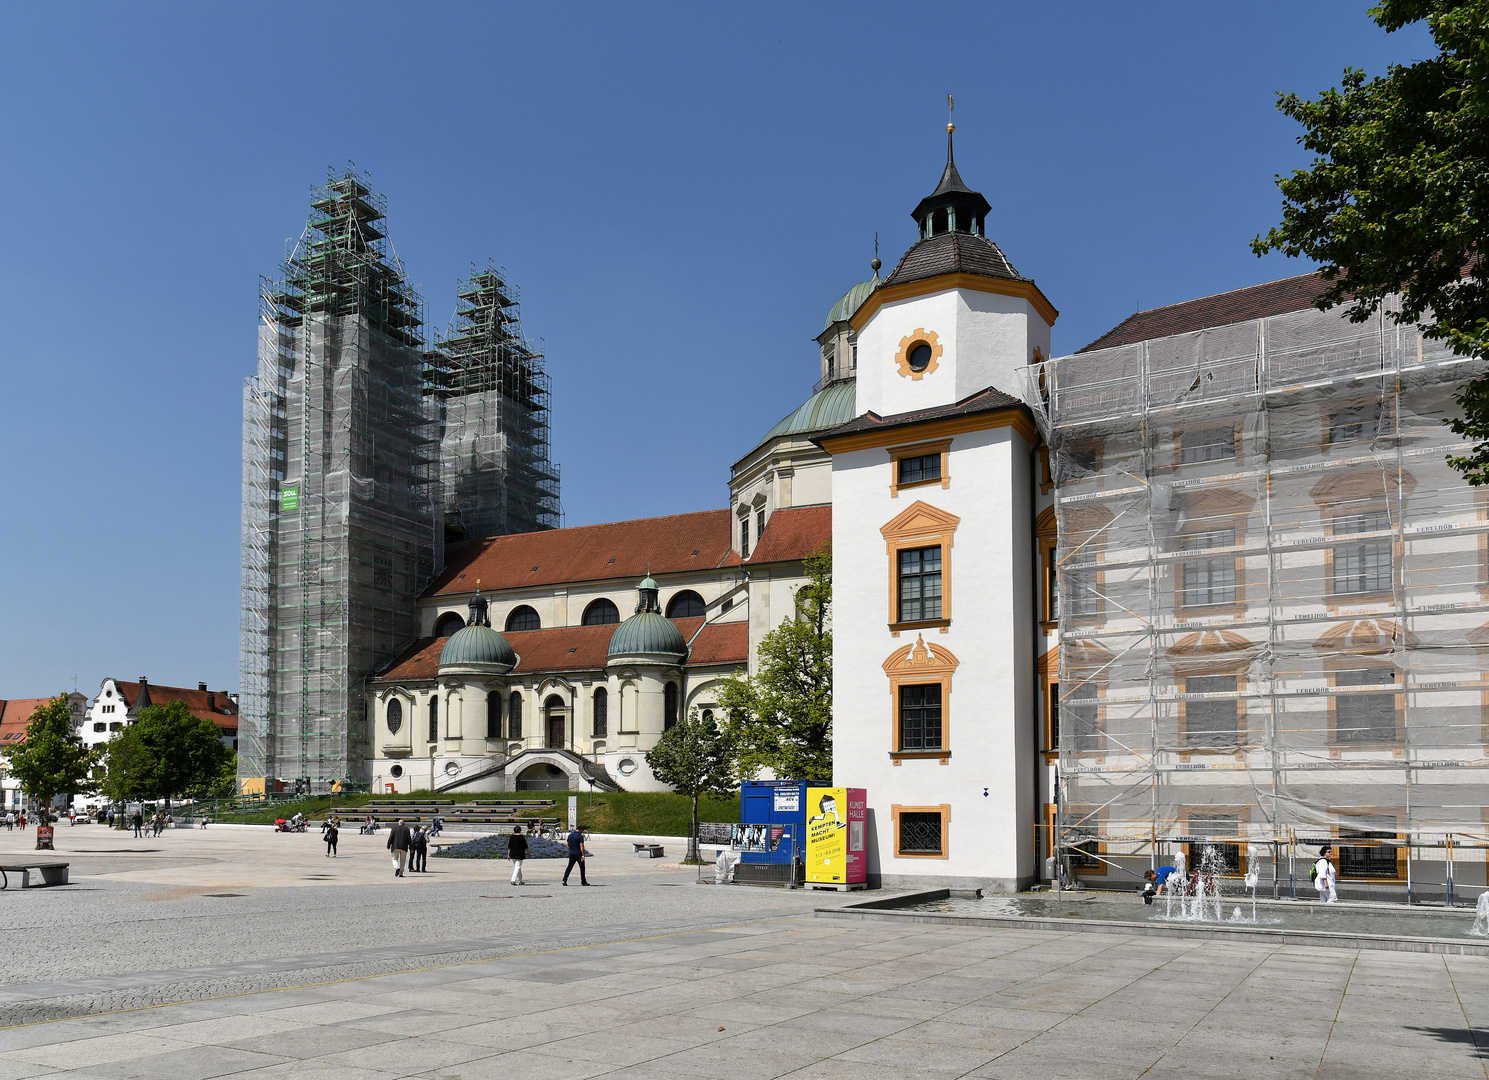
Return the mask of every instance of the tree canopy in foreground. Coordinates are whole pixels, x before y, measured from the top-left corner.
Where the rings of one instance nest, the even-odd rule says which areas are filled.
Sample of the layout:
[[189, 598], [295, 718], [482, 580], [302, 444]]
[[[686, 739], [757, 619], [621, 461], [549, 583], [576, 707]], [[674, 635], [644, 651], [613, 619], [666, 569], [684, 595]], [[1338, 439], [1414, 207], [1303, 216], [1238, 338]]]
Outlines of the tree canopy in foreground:
[[[1280, 93], [1277, 108], [1304, 126], [1299, 142], [1316, 155], [1311, 167], [1276, 179], [1284, 197], [1283, 222], [1252, 242], [1257, 255], [1273, 251], [1315, 259], [1329, 286], [1315, 303], [1321, 310], [1343, 304], [1354, 321], [1365, 321], [1394, 293], [1400, 296], [1401, 310], [1390, 314], [1400, 324], [1428, 321], [1425, 333], [1461, 355], [1482, 358], [1489, 353], [1489, 284], [1480, 277], [1489, 231], [1489, 0], [1385, 0], [1368, 13], [1388, 33], [1425, 19], [1439, 52], [1411, 65], [1392, 65], [1385, 75], [1370, 78], [1357, 69], [1346, 69], [1340, 85], [1312, 100]], [[1452, 423], [1454, 432], [1477, 442], [1469, 454], [1448, 459], [1474, 485], [1489, 484], [1489, 377], [1481, 373], [1462, 386], [1457, 399], [1465, 415]]]
[[831, 612], [832, 596], [831, 557], [823, 548], [804, 561], [807, 581], [796, 593], [796, 618], [788, 618], [764, 636], [759, 646], [757, 673], [751, 677], [740, 674], [721, 684], [719, 706], [727, 712], [726, 731], [735, 747], [739, 772], [749, 778], [768, 768], [778, 778], [827, 781], [832, 777], [832, 693], [833, 685]]

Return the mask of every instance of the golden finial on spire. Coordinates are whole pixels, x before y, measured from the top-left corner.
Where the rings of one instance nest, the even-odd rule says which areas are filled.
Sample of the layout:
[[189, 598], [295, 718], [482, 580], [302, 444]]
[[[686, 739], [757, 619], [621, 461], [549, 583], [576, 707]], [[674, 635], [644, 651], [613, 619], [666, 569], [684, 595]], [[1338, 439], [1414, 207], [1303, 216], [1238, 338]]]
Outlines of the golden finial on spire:
[[947, 127], [948, 134], [954, 132], [955, 126], [953, 122], [950, 122], [954, 113], [954, 100], [952, 95], [948, 93], [947, 97], [949, 120]]

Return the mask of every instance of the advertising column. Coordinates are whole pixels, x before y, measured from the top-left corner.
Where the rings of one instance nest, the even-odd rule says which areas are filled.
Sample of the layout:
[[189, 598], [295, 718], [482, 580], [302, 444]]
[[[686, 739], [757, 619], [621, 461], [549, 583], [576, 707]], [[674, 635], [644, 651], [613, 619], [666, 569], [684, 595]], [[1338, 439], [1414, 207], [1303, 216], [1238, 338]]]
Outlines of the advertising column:
[[866, 852], [865, 848], [866, 798], [864, 789], [808, 787], [807, 795], [806, 883], [811, 884], [846, 886], [866, 883]]

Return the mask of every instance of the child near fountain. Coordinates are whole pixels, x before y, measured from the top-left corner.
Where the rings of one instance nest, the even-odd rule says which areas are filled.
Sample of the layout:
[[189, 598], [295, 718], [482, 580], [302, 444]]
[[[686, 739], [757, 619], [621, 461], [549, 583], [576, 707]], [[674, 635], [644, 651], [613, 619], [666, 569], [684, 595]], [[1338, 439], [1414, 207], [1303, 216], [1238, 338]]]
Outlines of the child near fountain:
[[1145, 905], [1152, 905], [1154, 897], [1163, 894], [1169, 877], [1176, 872], [1176, 868], [1172, 866], [1162, 866], [1155, 869], [1151, 869], [1144, 872], [1144, 885], [1142, 889], [1142, 897]]

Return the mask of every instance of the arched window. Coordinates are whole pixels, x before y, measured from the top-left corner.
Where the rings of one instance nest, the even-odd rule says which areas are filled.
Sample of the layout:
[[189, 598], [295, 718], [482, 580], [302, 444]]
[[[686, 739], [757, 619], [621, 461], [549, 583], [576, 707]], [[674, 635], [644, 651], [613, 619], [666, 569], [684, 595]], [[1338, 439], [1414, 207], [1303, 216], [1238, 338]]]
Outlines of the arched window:
[[593, 696], [593, 737], [598, 738], [605, 738], [608, 734], [608, 692], [604, 687], [595, 689]]
[[522, 725], [522, 700], [519, 693], [514, 692], [509, 699], [508, 735], [509, 739], [519, 739], [523, 738]]
[[600, 598], [590, 603], [585, 609], [582, 619], [582, 624], [587, 626], [596, 625], [616, 624], [620, 622], [619, 611], [617, 607], [610, 599]]
[[523, 605], [516, 608], [508, 615], [505, 625], [505, 629], [510, 632], [534, 630], [539, 629], [541, 625], [539, 614], [531, 606]]
[[403, 721], [403, 709], [401, 701], [394, 697], [387, 704], [385, 714], [386, 724], [390, 734], [396, 734], [401, 728]]
[[501, 739], [502, 701], [499, 693], [492, 691], [487, 694], [487, 714], [486, 735], [488, 739]]
[[669, 730], [676, 725], [678, 718], [678, 687], [676, 683], [668, 682], [665, 687], [664, 694], [664, 731]]
[[714, 722], [714, 713], [712, 709], [704, 709], [701, 714], [701, 718], [705, 724], [710, 724]]
[[441, 638], [449, 637], [466, 625], [465, 619], [456, 612], [447, 612], [440, 617], [436, 625], [435, 636]]
[[431, 696], [428, 706], [428, 742], [436, 742], [438, 738], [438, 696]]
[[685, 590], [676, 594], [669, 600], [666, 612], [666, 618], [673, 619], [700, 617], [705, 614], [705, 605], [703, 600], [697, 592], [690, 590]]

